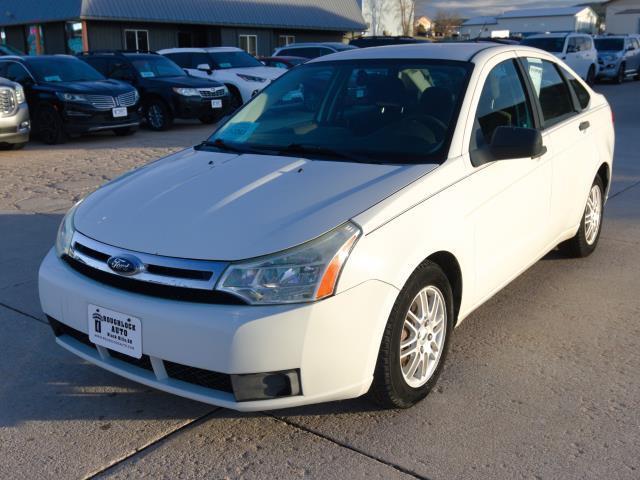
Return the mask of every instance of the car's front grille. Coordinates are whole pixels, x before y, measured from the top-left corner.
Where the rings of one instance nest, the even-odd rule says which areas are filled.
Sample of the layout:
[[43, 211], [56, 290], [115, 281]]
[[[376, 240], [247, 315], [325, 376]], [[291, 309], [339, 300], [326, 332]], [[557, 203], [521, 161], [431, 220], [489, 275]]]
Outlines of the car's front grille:
[[113, 108], [116, 106], [114, 97], [105, 95], [87, 95], [86, 97], [88, 101], [92, 106], [96, 108], [105, 110]]
[[0, 88], [0, 115], [6, 116], [14, 114], [16, 110], [17, 106], [14, 90], [10, 88], [2, 87], [4, 88]]
[[164, 365], [168, 376], [174, 379], [216, 390], [232, 393], [232, 388], [231, 379], [229, 375], [184, 365], [164, 360]]
[[137, 95], [136, 91], [132, 91], [118, 96], [116, 100], [117, 106], [126, 107], [130, 107], [136, 104], [137, 99]]
[[[230, 375], [189, 366], [165, 360], [161, 360], [165, 368], [166, 373], [169, 378], [182, 381], [188, 383], [210, 389], [229, 393], [233, 393], [231, 379]], [[64, 336], [68, 336], [81, 343], [92, 348], [96, 348], [95, 344], [91, 342], [88, 335], [64, 324], [51, 317], [47, 317], [56, 337]], [[153, 367], [150, 357], [145, 354], [139, 359], [120, 353], [107, 348], [110, 357], [117, 361], [126, 363], [134, 367], [153, 372]]]
[[220, 98], [225, 96], [227, 92], [226, 87], [214, 87], [216, 88], [211, 88], [199, 89], [200, 95], [204, 98], [209, 99]]

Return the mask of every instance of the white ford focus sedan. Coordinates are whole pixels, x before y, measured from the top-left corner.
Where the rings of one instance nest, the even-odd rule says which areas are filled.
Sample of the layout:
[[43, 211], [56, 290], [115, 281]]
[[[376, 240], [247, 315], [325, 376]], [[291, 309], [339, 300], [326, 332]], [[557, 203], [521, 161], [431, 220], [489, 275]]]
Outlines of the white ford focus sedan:
[[586, 257], [597, 247], [611, 174], [614, 143], [612, 113], [604, 97], [594, 92], [556, 57], [532, 48], [479, 43], [406, 45], [355, 50], [322, 57], [290, 71], [248, 103], [201, 144], [139, 168], [105, 185], [72, 208], [61, 223], [56, 244], [43, 261], [39, 275], [40, 301], [60, 345], [88, 361], [134, 381], [203, 402], [244, 411], [272, 409], [356, 397], [368, 392], [384, 407], [409, 407], [427, 395], [441, 373], [456, 324], [557, 245], [568, 256]]

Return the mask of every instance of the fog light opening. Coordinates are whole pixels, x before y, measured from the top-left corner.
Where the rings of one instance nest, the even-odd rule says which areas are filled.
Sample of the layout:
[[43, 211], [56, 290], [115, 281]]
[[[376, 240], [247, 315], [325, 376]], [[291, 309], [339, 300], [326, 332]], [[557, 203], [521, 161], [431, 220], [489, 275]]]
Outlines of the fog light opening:
[[302, 394], [299, 369], [286, 371], [251, 374], [231, 375], [231, 380], [236, 401], [240, 402], [256, 400], [262, 400], [278, 398], [290, 396], [297, 396]]

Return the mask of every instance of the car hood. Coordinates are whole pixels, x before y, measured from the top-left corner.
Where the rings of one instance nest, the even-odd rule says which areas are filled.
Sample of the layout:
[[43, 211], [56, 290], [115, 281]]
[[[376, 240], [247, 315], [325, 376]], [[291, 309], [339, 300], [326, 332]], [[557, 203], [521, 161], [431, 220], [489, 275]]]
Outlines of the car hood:
[[174, 77], [165, 77], [147, 78], [142, 81], [148, 85], [161, 86], [187, 88], [204, 88], [219, 87], [223, 84], [212, 79], [199, 78], [187, 76], [176, 76]]
[[131, 91], [133, 87], [127, 83], [116, 80], [108, 80], [73, 82], [66, 82], [44, 83], [42, 84], [56, 91], [62, 91], [70, 93], [89, 94], [100, 94], [112, 96], [117, 95]]
[[271, 80], [276, 79], [287, 71], [284, 69], [264, 66], [260, 67], [239, 68], [229, 69], [228, 71], [230, 72], [265, 78]]
[[85, 199], [76, 211], [74, 225], [79, 232], [98, 241], [114, 246], [145, 253], [184, 258], [233, 261], [250, 258], [280, 251], [313, 239], [349, 220], [435, 168], [434, 164], [404, 166], [363, 164], [264, 155], [219, 153], [188, 149], [129, 173], [107, 184]]

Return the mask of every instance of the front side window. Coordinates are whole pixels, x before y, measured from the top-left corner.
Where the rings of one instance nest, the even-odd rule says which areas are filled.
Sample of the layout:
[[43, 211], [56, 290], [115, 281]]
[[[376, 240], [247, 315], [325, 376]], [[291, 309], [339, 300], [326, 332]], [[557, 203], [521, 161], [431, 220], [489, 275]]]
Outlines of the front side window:
[[29, 66], [33, 74], [38, 82], [53, 83], [65, 82], [94, 81], [104, 80], [106, 78], [92, 67], [86, 63], [78, 59], [71, 57], [34, 57], [27, 60]]
[[464, 62], [413, 60], [379, 60], [328, 62], [303, 65], [294, 69], [267, 88], [219, 129], [210, 139], [211, 145], [243, 151], [255, 151], [333, 160], [396, 163], [443, 162], [446, 158], [448, 146], [458, 114], [459, 102], [466, 89], [471, 64]]
[[599, 52], [605, 52], [609, 51], [616, 52], [624, 50], [624, 39], [620, 38], [599, 38], [594, 41], [596, 48]]
[[10, 80], [21, 84], [26, 81], [28, 82], [31, 78], [29, 74], [23, 66], [19, 64], [14, 62], [7, 63], [7, 68], [5, 74], [6, 78]]
[[144, 56], [139, 58], [132, 54], [130, 59], [131, 63], [142, 79], [143, 78], [181, 77], [186, 75], [180, 67], [172, 61], [160, 55], [151, 57]]
[[239, 35], [239, 46], [249, 54], [255, 56], [258, 54], [257, 47], [257, 35]]
[[534, 128], [532, 113], [519, 72], [513, 60], [508, 60], [499, 64], [491, 70], [485, 82], [479, 102], [475, 118], [470, 148], [471, 152], [487, 147], [491, 142], [495, 130], [500, 126], [530, 128]]
[[544, 124], [544, 127], [549, 127], [563, 120], [574, 113], [573, 101], [568, 87], [554, 64], [548, 61], [537, 58], [526, 58], [524, 61], [526, 68], [541, 106]]
[[566, 69], [562, 68], [563, 73], [565, 77], [569, 82], [578, 99], [580, 105], [583, 110], [587, 108], [590, 102], [590, 95], [586, 88], [582, 84], [575, 76]]
[[243, 68], [264, 66], [258, 60], [246, 52], [238, 51], [230, 51], [226, 52], [210, 52], [209, 55], [210, 63], [213, 62], [212, 66], [216, 69]]

